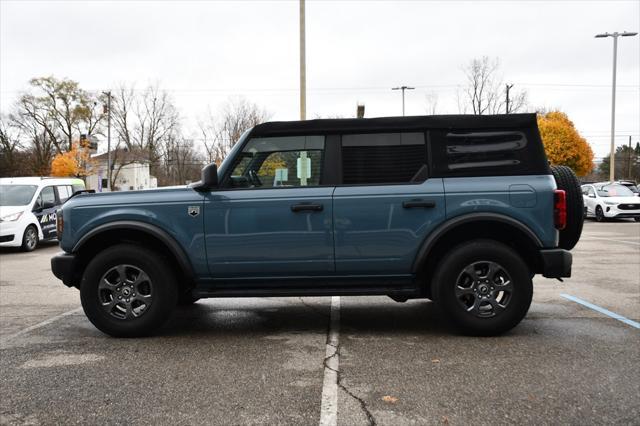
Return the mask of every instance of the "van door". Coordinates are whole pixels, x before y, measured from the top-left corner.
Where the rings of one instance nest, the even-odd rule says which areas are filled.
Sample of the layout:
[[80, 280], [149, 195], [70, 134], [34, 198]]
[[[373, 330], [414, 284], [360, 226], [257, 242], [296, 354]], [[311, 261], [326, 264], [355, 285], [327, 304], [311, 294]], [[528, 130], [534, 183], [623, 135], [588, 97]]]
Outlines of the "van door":
[[56, 238], [56, 210], [59, 204], [53, 186], [47, 186], [42, 188], [42, 189], [36, 200], [33, 208], [33, 212], [37, 219], [43, 235], [43, 239], [49, 239]]

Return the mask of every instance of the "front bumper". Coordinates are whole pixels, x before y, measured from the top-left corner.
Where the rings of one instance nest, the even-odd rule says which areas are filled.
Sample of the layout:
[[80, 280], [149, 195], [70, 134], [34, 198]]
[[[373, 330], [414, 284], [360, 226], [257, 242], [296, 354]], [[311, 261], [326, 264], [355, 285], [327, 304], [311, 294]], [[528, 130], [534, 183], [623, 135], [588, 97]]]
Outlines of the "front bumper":
[[605, 217], [610, 218], [633, 218], [640, 217], [640, 209], [623, 209], [619, 208], [619, 205], [606, 205], [606, 203], [603, 207]]
[[22, 245], [22, 239], [24, 230], [19, 222], [0, 222], [0, 247], [17, 247]]
[[562, 249], [544, 249], [539, 251], [542, 261], [542, 276], [549, 278], [567, 278], [571, 276], [572, 259], [572, 255], [569, 251]]
[[62, 252], [51, 258], [51, 269], [54, 275], [59, 279], [63, 281], [63, 283], [69, 287], [79, 287], [79, 280], [75, 272], [76, 256], [65, 252]]

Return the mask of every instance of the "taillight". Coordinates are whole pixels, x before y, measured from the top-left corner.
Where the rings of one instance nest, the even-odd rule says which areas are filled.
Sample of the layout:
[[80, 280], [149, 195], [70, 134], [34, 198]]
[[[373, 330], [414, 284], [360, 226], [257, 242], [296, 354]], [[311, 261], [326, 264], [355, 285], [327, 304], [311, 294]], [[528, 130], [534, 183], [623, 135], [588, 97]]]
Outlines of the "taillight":
[[566, 192], [563, 190], [555, 190], [554, 195], [554, 220], [555, 228], [559, 230], [563, 230], [567, 224], [567, 215]]
[[61, 209], [56, 210], [56, 223], [57, 237], [59, 241], [62, 236], [62, 234], [64, 226], [63, 213]]

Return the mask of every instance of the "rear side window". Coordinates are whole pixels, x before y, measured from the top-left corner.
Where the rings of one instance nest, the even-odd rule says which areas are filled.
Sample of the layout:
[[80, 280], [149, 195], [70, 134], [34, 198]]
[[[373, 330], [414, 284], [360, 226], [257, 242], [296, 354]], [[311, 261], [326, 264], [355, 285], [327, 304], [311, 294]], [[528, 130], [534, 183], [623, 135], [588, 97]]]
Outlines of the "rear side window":
[[71, 196], [72, 192], [72, 188], [71, 186], [63, 185], [59, 185], [58, 187], [57, 185], [58, 196], [60, 203], [63, 203]]
[[548, 164], [538, 134], [530, 129], [499, 130], [485, 129], [472, 130], [462, 129], [458, 130], [437, 130], [432, 132], [432, 149], [434, 153], [434, 165], [438, 176], [480, 176], [530, 174], [549, 174]]
[[412, 133], [384, 133], [343, 135], [341, 147], [342, 151], [342, 171], [344, 184], [378, 184], [419, 182], [424, 180], [426, 176], [427, 153], [424, 134], [414, 132]]

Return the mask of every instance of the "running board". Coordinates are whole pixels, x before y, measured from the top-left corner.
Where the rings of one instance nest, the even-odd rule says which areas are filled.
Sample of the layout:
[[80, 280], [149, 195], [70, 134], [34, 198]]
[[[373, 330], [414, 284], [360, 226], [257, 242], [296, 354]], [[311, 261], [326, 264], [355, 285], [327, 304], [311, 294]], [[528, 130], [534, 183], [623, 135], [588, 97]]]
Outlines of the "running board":
[[244, 287], [240, 286], [226, 287], [217, 288], [197, 289], [192, 290], [192, 295], [199, 298], [232, 297], [308, 297], [315, 296], [352, 296], [377, 295], [396, 296], [400, 298], [411, 298], [420, 297], [420, 292], [418, 287], [414, 286], [405, 287], [391, 286], [347, 286], [325, 287], [296, 287], [292, 286], [282, 287]]

